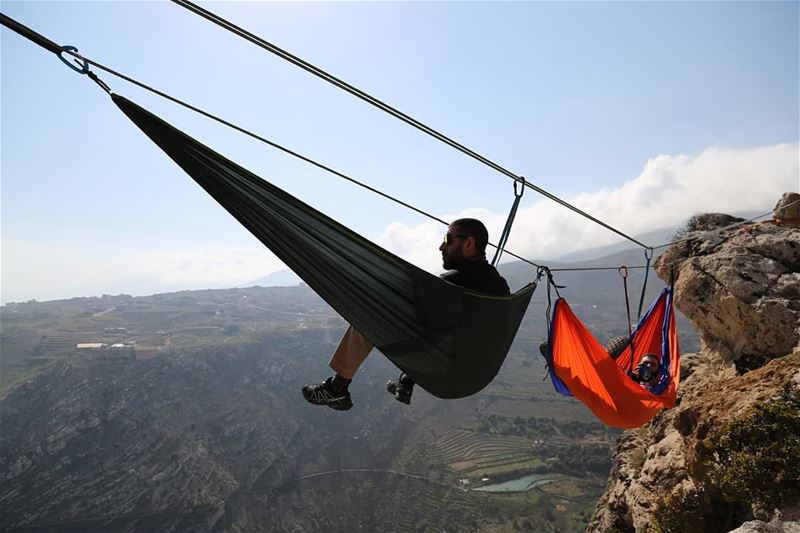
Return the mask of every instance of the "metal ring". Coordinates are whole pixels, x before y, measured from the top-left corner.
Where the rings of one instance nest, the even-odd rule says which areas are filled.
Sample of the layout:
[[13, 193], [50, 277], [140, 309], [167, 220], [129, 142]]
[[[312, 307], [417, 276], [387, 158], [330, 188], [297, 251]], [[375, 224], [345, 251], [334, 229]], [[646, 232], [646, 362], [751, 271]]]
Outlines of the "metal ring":
[[[515, 180], [513, 185], [514, 189], [514, 193], [516, 197], [520, 197], [523, 195], [525, 187], [526, 179], [522, 176], [520, 176], [521, 181]], [[519, 184], [521, 183], [521, 189], [519, 193], [517, 191], [517, 185]]]

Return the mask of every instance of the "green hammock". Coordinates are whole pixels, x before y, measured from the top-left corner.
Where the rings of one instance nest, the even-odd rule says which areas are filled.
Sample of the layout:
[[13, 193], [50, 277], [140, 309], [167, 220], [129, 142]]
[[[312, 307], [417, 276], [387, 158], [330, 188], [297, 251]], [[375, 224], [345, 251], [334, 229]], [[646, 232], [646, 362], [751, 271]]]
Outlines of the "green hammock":
[[112, 99], [124, 113], [206, 191], [399, 368], [430, 393], [441, 398], [460, 398], [478, 392], [491, 382], [499, 370], [515, 336], [535, 288], [532, 283], [507, 298], [485, 295], [460, 288], [422, 270], [388, 252], [292, 196], [225, 158], [124, 97], [112, 94]]

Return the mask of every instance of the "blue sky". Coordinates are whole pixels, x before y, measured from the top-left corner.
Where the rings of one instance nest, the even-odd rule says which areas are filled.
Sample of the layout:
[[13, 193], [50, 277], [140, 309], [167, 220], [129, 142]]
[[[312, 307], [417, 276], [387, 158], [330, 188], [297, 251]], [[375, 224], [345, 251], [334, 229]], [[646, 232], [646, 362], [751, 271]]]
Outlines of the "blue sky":
[[[209, 2], [202, 5], [395, 106], [632, 235], [675, 224], [700, 211], [767, 211], [783, 191], [798, 190], [800, 15], [797, 2], [347, 2]], [[0, 89], [2, 268], [2, 302], [115, 293], [147, 294], [179, 289], [236, 286], [282, 267], [274, 258], [144, 137], [91, 81], [68, 70], [54, 56], [3, 27], [0, 33], [2, 79]], [[449, 220], [466, 212], [482, 217], [496, 236], [513, 196], [510, 180], [170, 2], [3, 2], [1, 11], [61, 44], [73, 44], [89, 57], [230, 120]], [[181, 129], [370, 238], [430, 270], [438, 271], [436, 245], [444, 228], [101, 72], [113, 90], [147, 107]], [[508, 248], [541, 259], [613, 242], [617, 237], [527, 191]]]

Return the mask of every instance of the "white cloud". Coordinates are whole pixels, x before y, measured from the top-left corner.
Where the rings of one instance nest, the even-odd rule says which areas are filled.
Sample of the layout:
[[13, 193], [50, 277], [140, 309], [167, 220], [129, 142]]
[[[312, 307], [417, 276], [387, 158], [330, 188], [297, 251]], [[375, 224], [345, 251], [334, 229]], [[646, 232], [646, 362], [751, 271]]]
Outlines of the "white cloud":
[[125, 293], [139, 295], [181, 290], [229, 287], [250, 281], [284, 268], [281, 262], [263, 246], [220, 247], [216, 246], [153, 251], [128, 249], [119, 243], [85, 244], [75, 245], [60, 243], [3, 241], [2, 282], [2, 303], [32, 299], [47, 300], [83, 296]]
[[[261, 246], [220, 247], [210, 246], [163, 251], [133, 250], [120, 243], [69, 244], [4, 241], [2, 252], [2, 283], [0, 295], [3, 302], [37, 299], [42, 300], [123, 292], [138, 295], [187, 289], [230, 287], [240, 285], [284, 268], [274, 255]], [[712, 211], [732, 213], [770, 210], [783, 192], [800, 190], [800, 165], [798, 161], [798, 143], [744, 150], [711, 148], [694, 157], [662, 155], [650, 159], [639, 176], [617, 188], [585, 193], [564, 199], [631, 236], [684, 223], [693, 214]], [[534, 196], [529, 191], [518, 214], [508, 247], [519, 255], [532, 258], [546, 258], [617, 242], [622, 238], [544, 198], [530, 203]], [[374, 241], [422, 268], [435, 272], [442, 270], [438, 248], [445, 228], [437, 222], [427, 221], [415, 226], [393, 223]], [[483, 220], [496, 241], [507, 215], [473, 208], [457, 213], [441, 215], [446, 221], [461, 217], [474, 217]]]
[[[745, 150], [711, 148], [694, 157], [683, 155], [660, 155], [648, 160], [639, 176], [617, 188], [584, 193], [564, 200], [629, 235], [634, 236], [663, 228], [682, 224], [694, 214], [705, 212], [737, 213], [751, 211], [767, 211], [773, 207], [782, 193], [800, 189], [800, 169], [798, 143], [791, 143]], [[621, 237], [547, 199], [542, 199], [520, 208], [507, 248], [522, 256], [532, 258], [549, 258], [575, 251], [602, 246], [620, 241]], [[439, 224], [427, 222], [414, 227], [394, 223], [377, 239], [378, 243], [424, 268], [434, 271], [440, 270], [439, 255], [435, 252], [444, 229]], [[506, 214], [473, 209], [440, 218], [450, 220], [464, 216], [473, 216], [484, 221], [489, 229], [493, 243], [498, 238], [505, 221]], [[525, 199], [534, 198], [529, 191]]]

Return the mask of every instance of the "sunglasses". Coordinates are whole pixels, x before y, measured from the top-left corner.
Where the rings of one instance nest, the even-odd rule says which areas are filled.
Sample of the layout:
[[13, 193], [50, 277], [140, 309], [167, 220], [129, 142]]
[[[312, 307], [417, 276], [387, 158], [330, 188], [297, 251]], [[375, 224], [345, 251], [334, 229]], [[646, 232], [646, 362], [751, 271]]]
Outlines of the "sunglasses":
[[449, 245], [452, 243], [454, 239], [459, 238], [465, 238], [470, 237], [470, 235], [464, 234], [456, 234], [448, 233], [444, 236], [443, 240], [443, 244], [445, 245]]

